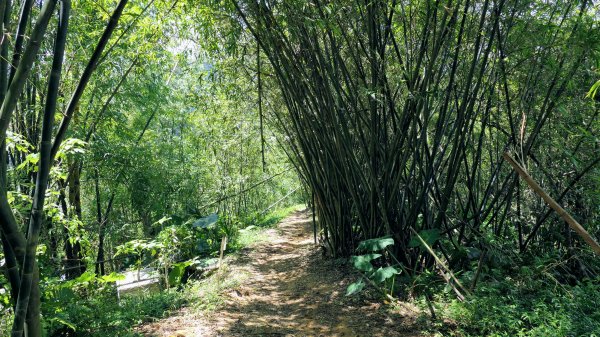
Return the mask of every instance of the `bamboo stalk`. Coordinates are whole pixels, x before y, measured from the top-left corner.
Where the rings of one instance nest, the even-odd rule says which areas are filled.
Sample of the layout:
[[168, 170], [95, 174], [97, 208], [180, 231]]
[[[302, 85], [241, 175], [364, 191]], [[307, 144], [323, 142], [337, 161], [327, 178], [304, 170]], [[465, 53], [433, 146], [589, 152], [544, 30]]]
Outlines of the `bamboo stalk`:
[[[12, 328], [11, 337], [21, 337], [24, 332], [24, 325], [26, 318], [34, 318], [30, 322], [37, 326], [27, 325], [27, 336], [41, 336], [41, 328], [38, 317], [32, 317], [31, 311], [38, 313], [40, 307], [39, 288], [36, 264], [36, 250], [41, 228], [45, 197], [51, 165], [51, 144], [53, 120], [55, 113], [63, 63], [70, 11], [70, 1], [62, 1], [59, 19], [59, 27], [57, 31], [53, 54], [53, 61], [48, 83], [47, 99], [43, 115], [42, 134], [40, 146], [40, 157], [34, 195], [32, 203], [25, 254], [21, 270], [21, 282], [15, 308], [15, 314]], [[32, 40], [25, 51], [23, 58], [24, 63], [20, 64], [15, 76], [16, 82], [23, 81], [19, 77], [21, 65], [29, 66], [36, 55], [41, 43], [51, 15], [57, 2], [47, 1], [40, 16], [40, 25], [37, 40]]]
[[128, 2], [128, 0], [120, 0], [111, 16], [99, 41], [89, 61], [65, 110], [64, 115], [52, 145], [51, 154], [51, 158], [55, 158], [59, 148], [66, 134], [69, 125], [85, 89], [90, 79], [98, 64], [100, 58], [113, 33], [117, 26], [124, 9]]
[[517, 161], [506, 151], [503, 156], [506, 161], [512, 166], [526, 183], [530, 186], [532, 190], [542, 198], [572, 229], [590, 245], [595, 253], [600, 254], [600, 246], [596, 241], [576, 220], [551, 197], [547, 194]]
[[[538, 63], [532, 62], [527, 70], [514, 70], [498, 61], [497, 49], [508, 50], [523, 36], [511, 34], [511, 21], [516, 12], [515, 4], [507, 1], [460, 1], [449, 10], [438, 2], [422, 7], [419, 22], [397, 2], [358, 3], [351, 8], [338, 1], [329, 2], [326, 9], [321, 1], [309, 1], [314, 6], [301, 6], [293, 2], [283, 2], [276, 12], [263, 2], [239, 0], [233, 2], [240, 17], [260, 45], [278, 82], [286, 108], [272, 112], [289, 140], [288, 145], [295, 166], [313, 190], [325, 244], [332, 248], [332, 254], [349, 254], [358, 241], [391, 233], [398, 241], [396, 255], [414, 271], [421, 269], [423, 251], [409, 250], [405, 232], [427, 228], [447, 229], [448, 223], [457, 220], [457, 231], [444, 231], [455, 246], [472, 241], [475, 232], [467, 229], [492, 225], [498, 228], [514, 203], [514, 177], [501, 170], [502, 143], [513, 137], [515, 128], [510, 95], [515, 95], [508, 86], [522, 72], [530, 72], [535, 78], [522, 85], [540, 98], [551, 97], [553, 103], [562, 96], [561, 83], [540, 86], [538, 82], [545, 73]], [[544, 115], [535, 117], [535, 124], [543, 125], [554, 106], [546, 102]], [[303, 17], [322, 22], [322, 26], [308, 24], [297, 17]], [[563, 55], [560, 62], [573, 69], [571, 59]], [[560, 82], [570, 81], [574, 73], [568, 72]], [[509, 126], [499, 122], [507, 116]], [[503, 93], [503, 99], [498, 101], [498, 93]]]
[[[470, 291], [462, 285], [462, 283], [457, 279], [452, 271], [446, 265], [437, 255], [433, 250], [429, 244], [419, 235], [415, 229], [411, 227], [410, 229], [420, 242], [424, 246], [428, 252], [434, 259], [436, 263], [442, 270], [442, 275], [446, 281], [453, 289], [456, 293], [459, 299], [462, 301], [465, 299], [465, 294], [470, 296]], [[456, 284], [454, 286], [453, 282]]]

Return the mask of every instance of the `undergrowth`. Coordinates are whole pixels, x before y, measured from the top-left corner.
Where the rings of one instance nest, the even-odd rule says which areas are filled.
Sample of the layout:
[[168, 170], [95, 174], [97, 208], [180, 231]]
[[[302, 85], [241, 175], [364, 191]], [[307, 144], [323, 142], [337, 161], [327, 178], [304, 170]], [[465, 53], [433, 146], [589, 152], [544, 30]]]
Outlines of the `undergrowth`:
[[218, 272], [205, 279], [194, 282], [187, 287], [184, 292], [191, 300], [187, 303], [197, 312], [207, 312], [215, 310], [223, 303], [223, 292], [238, 287], [244, 280], [248, 278], [248, 275], [244, 274], [233, 274], [228, 271], [228, 266], [224, 265]]
[[116, 336], [136, 336], [131, 327], [166, 316], [169, 312], [182, 306], [187, 300], [183, 293], [171, 289], [158, 292], [142, 292], [135, 295], [124, 296], [118, 303], [116, 297], [107, 295], [91, 296], [87, 299], [81, 299], [69, 306], [59, 316], [63, 318], [62, 322], [68, 322], [68, 326], [64, 324], [62, 327], [47, 331], [52, 336], [86, 336], [93, 337]]
[[444, 336], [459, 336], [469, 337], [490, 336], [497, 337], [504, 336], [535, 337], [600, 336], [600, 280], [585, 279], [572, 285], [558, 282], [551, 274], [539, 271], [544, 269], [534, 266], [519, 268], [518, 272], [511, 276], [501, 275], [503, 273], [491, 271], [486, 279], [479, 283], [473, 295], [463, 302], [456, 300], [448, 290], [440, 292], [434, 297], [438, 318], [434, 324], [432, 330]]
[[449, 336], [537, 336], [541, 337], [562, 336], [600, 336], [600, 311], [598, 307], [600, 300], [600, 286], [597, 282], [585, 281], [575, 286], [562, 288], [550, 288], [539, 282], [533, 282], [528, 286], [520, 286], [511, 281], [505, 281], [503, 285], [485, 283], [472, 298], [462, 303], [455, 301], [448, 303], [444, 310], [444, 316], [457, 325], [455, 331], [448, 331]]
[[[126, 295], [119, 300], [111, 283], [98, 281], [102, 278], [86, 278], [86, 282], [77, 282], [73, 284], [53, 279], [47, 282], [43, 311], [44, 335], [54, 337], [65, 336], [80, 336], [93, 337], [116, 336], [130, 337], [139, 336], [133, 327], [168, 316], [171, 312], [187, 305], [197, 312], [205, 312], [217, 309], [223, 302], [222, 293], [238, 286], [249, 276], [242, 274], [231, 274], [225, 262], [221, 268], [206, 278], [199, 280], [192, 280], [178, 289], [174, 288], [160, 291], [142, 291]], [[268, 238], [264, 231], [274, 226], [284, 218], [293, 212], [302, 209], [304, 205], [297, 205], [274, 211], [268, 214], [253, 217], [252, 222], [246, 222], [245, 228], [240, 230], [234, 242], [228, 247], [227, 252], [234, 255], [242, 249], [258, 242], [263, 242]], [[8, 333], [12, 315], [6, 314], [0, 320], [0, 327], [7, 327], [1, 329], [0, 336], [4, 337]], [[69, 305], [54, 305], [54, 303], [69, 303]]]
[[66, 307], [64, 311], [56, 315], [52, 319], [53, 324], [46, 326], [48, 335], [56, 337], [61, 336], [83, 336], [90, 337], [121, 336], [126, 337], [141, 336], [131, 328], [168, 316], [171, 312], [187, 305], [197, 312], [206, 312], [214, 310], [223, 303], [222, 293], [238, 286], [248, 277], [243, 274], [230, 274], [226, 264], [221, 269], [205, 279], [192, 281], [179, 290], [171, 289], [154, 292], [145, 291], [130, 295], [125, 295], [119, 302], [114, 295], [105, 293], [79, 300]]
[[302, 210], [307, 207], [303, 204], [298, 204], [287, 207], [275, 210], [263, 216], [257, 216], [254, 224], [258, 227], [271, 227], [276, 225], [282, 220], [293, 212]]
[[[394, 296], [420, 298], [417, 302], [421, 307], [420, 327], [426, 330], [427, 335], [473, 337], [489, 336], [494, 337], [558, 337], [577, 336], [600, 337], [600, 280], [597, 276], [597, 263], [594, 256], [587, 254], [551, 255], [537, 256], [530, 254], [490, 254], [484, 264], [482, 255], [472, 257], [470, 264], [464, 263], [465, 268], [454, 272], [460, 282], [453, 282], [454, 286], [447, 285], [434, 268], [428, 268], [419, 273], [409, 275], [400, 263], [388, 260], [388, 249], [394, 245], [394, 240], [388, 236], [360, 242], [355, 255], [350, 260], [354, 267], [362, 273], [362, 278], [348, 286], [346, 296], [360, 293], [367, 286], [377, 289], [384, 299]], [[432, 235], [419, 234], [421, 244], [415, 243], [415, 247], [425, 246]], [[458, 301], [456, 291], [466, 295], [463, 301]]]
[[229, 251], [234, 253], [244, 248], [257, 243], [266, 241], [268, 237], [265, 233], [265, 229], [271, 228], [278, 224], [282, 220], [294, 212], [305, 209], [306, 205], [299, 204], [276, 210], [265, 215], [256, 215], [247, 221], [248, 226], [239, 230], [239, 234], [236, 238], [236, 241], [231, 244], [229, 248]]

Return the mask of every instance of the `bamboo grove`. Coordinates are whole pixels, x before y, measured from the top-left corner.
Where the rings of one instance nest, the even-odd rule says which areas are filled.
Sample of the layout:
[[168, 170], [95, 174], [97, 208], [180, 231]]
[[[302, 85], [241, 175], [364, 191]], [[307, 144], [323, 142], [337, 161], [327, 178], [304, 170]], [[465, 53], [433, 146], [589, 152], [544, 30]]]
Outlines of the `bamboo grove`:
[[[55, 135], [53, 131], [54, 116], [56, 112], [70, 12], [70, 0], [60, 1], [45, 1], [31, 30], [28, 42], [24, 43], [34, 6], [33, 1], [23, 2], [19, 13], [15, 44], [9, 59], [8, 40], [3, 41], [1, 66], [2, 72], [2, 107], [0, 111], [0, 141], [5, 147], [8, 126], [25, 89], [35, 61], [46, 34], [47, 29], [52, 17], [58, 14], [58, 27], [55, 31], [55, 41], [52, 53], [52, 63], [47, 84], [47, 93], [43, 102], [36, 102], [36, 95], [30, 92], [26, 100], [22, 101], [19, 112], [30, 110], [40, 103], [44, 114], [40, 114], [41, 130], [34, 129], [31, 138], [36, 143], [39, 134], [40, 151], [29, 222], [26, 237], [20, 230], [8, 200], [6, 175], [7, 169], [6, 150], [2, 149], [2, 183], [0, 189], [0, 205], [3, 246], [11, 288], [15, 302], [15, 316], [13, 325], [12, 336], [23, 336], [27, 325], [27, 336], [36, 336], [41, 334], [40, 313], [39, 274], [36, 261], [36, 254], [44, 213], [44, 204], [50, 171], [73, 114], [92, 73], [122, 13], [127, 1], [122, 1], [116, 9], [85, 70], [69, 102], [66, 106], [61, 125]], [[9, 25], [14, 9], [9, 1], [2, 1], [3, 27]], [[21, 115], [17, 120], [26, 120], [26, 115]], [[35, 90], [31, 86], [28, 91]]]
[[[593, 1], [465, 0], [0, 0], [0, 239], [0, 335], [12, 328], [12, 337], [51, 335], [105, 335], [104, 326], [121, 324], [118, 331], [131, 331], [131, 321], [123, 320], [113, 292], [116, 274], [143, 265], [155, 266], [166, 280], [176, 264], [214, 257], [225, 235], [232, 247], [242, 227], [260, 224], [275, 207], [306, 201], [316, 210], [315, 237], [327, 254], [335, 258], [355, 255], [361, 242], [370, 239], [394, 240], [376, 263], [402, 269], [402, 279], [389, 278], [389, 295], [396, 296], [420, 282], [437, 267], [474, 290], [481, 270], [480, 284], [512, 274], [496, 265], [547, 267], [545, 262], [526, 263], [543, 256], [557, 263], [551, 281], [575, 286], [586, 277], [598, 279], [599, 270], [588, 246], [528, 186], [510, 165], [520, 168], [595, 238], [600, 238], [600, 95], [585, 95], [600, 78], [600, 4]], [[197, 228], [197, 220], [218, 215], [219, 220], [213, 229]], [[167, 281], [165, 289], [181, 286]]]
[[489, 0], [479, 1], [340, 1], [260, 1], [236, 1], [236, 15], [257, 39], [268, 58], [287, 109], [274, 112], [280, 126], [290, 138], [287, 145], [294, 162], [315, 197], [315, 205], [325, 244], [332, 256], [349, 256], [361, 240], [391, 235], [395, 240], [395, 257], [413, 274], [435, 263], [428, 252], [409, 246], [413, 231], [423, 234], [439, 233], [444, 239], [436, 244], [454, 268], [464, 262], [468, 248], [505, 254], [512, 251], [570, 251], [583, 246], [537, 197], [533, 196], [501, 156], [508, 150], [535, 176], [539, 176], [557, 199], [592, 225], [598, 214], [595, 204], [578, 185], [584, 179], [596, 176], [600, 156], [593, 137], [569, 138], [569, 128], [584, 124], [587, 134], [598, 129], [598, 105], [584, 97], [592, 82], [600, 35], [596, 9], [590, 1], [563, 1], [553, 2]]

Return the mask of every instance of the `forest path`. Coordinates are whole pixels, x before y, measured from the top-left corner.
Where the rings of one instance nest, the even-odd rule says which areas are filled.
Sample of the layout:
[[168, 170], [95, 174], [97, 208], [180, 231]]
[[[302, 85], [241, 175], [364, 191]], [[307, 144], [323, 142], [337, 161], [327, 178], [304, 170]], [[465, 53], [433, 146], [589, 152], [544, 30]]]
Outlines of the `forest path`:
[[415, 327], [416, 311], [408, 309], [389, 311], [374, 298], [345, 297], [346, 287], [357, 279], [358, 275], [345, 264], [339, 261], [322, 258], [320, 250], [315, 247], [312, 238], [310, 214], [305, 211], [297, 211], [283, 221], [275, 228], [267, 230], [268, 239], [246, 248], [229, 262], [226, 272], [233, 277], [247, 275], [238, 287], [227, 289], [222, 295], [225, 301], [215, 310], [201, 315], [193, 314], [191, 309], [182, 309], [176, 315], [144, 326], [138, 331], [147, 336], [159, 337], [225, 336], [421, 336]]

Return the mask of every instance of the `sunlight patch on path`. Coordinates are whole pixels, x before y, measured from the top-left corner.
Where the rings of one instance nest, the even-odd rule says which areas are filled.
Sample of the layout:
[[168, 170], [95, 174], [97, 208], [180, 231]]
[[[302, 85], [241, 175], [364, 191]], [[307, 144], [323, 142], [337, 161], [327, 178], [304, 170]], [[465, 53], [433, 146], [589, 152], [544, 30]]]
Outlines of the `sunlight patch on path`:
[[205, 314], [194, 314], [191, 309], [184, 309], [176, 316], [141, 327], [145, 336], [167, 337], [218, 336], [404, 336], [421, 336], [414, 328], [414, 315], [387, 312], [376, 298], [345, 297], [344, 292], [348, 284], [356, 280], [357, 274], [341, 261], [323, 259], [318, 248], [314, 246], [312, 239], [312, 223], [307, 212], [296, 212], [279, 224], [277, 228], [265, 231], [269, 239], [245, 250], [229, 263], [229, 272], [232, 276], [241, 273], [248, 273], [249, 277], [237, 287], [223, 292], [224, 302], [216, 311]]

